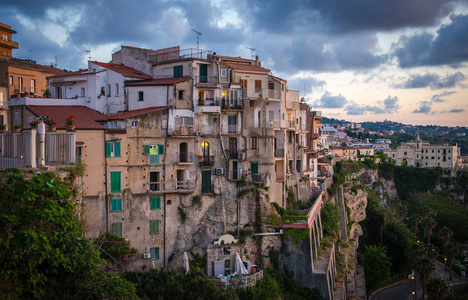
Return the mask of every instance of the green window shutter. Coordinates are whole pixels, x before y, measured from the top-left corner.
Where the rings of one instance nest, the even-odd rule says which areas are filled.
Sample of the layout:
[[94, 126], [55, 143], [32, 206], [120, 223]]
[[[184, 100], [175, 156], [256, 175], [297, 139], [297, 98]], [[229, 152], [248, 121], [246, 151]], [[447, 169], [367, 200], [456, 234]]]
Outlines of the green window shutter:
[[161, 209], [161, 197], [159, 196], [154, 196], [156, 197], [151, 197], [150, 200], [150, 208], [153, 209]]
[[115, 172], [114, 170], [114, 172], [110, 172], [111, 189], [111, 193], [120, 193], [121, 191], [121, 172], [119, 171]]
[[122, 235], [122, 223], [112, 223], [111, 229], [111, 233], [121, 237]]
[[112, 146], [110, 142], [106, 142], [106, 157], [111, 157], [111, 148]]
[[183, 77], [183, 66], [181, 65], [177, 66], [174, 66], [174, 78], [178, 78]]
[[160, 233], [159, 232], [159, 220], [150, 220], [150, 234]]
[[150, 248], [150, 252], [151, 260], [158, 260], [159, 258], [159, 247], [153, 247], [155, 248]]
[[163, 155], [164, 153], [164, 145], [160, 144], [159, 146], [158, 144], [158, 153], [159, 155]]
[[145, 145], [145, 154], [148, 155], [150, 154], [150, 145]]
[[111, 209], [111, 211], [122, 211], [122, 198], [112, 198]]
[[119, 157], [121, 156], [120, 145], [122, 143], [118, 142], [115, 142], [115, 157]]

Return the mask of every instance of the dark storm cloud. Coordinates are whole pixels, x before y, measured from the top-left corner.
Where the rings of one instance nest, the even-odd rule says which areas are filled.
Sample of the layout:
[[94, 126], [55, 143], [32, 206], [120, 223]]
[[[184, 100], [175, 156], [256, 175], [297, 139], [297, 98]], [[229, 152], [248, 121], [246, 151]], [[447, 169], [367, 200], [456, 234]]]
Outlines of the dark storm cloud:
[[399, 100], [397, 96], [393, 97], [389, 96], [383, 101], [377, 101], [377, 105], [372, 106], [370, 105], [359, 105], [358, 103], [352, 102], [347, 105], [344, 110], [347, 112], [347, 115], [363, 115], [367, 113], [376, 114], [393, 113], [397, 113], [400, 107], [399, 103], [398, 105]]
[[394, 46], [394, 50], [393, 54], [398, 58], [399, 66], [403, 68], [408, 68], [420, 66], [426, 66], [449, 65], [453, 67], [459, 67], [461, 63], [468, 61], [468, 40], [466, 34], [468, 31], [468, 15], [451, 15], [451, 23], [440, 27], [436, 36], [428, 33], [417, 34], [412, 36], [402, 36], [399, 41]]
[[382, 30], [386, 31], [409, 27], [417, 27], [434, 25], [439, 18], [449, 13], [449, 4], [457, 1], [445, 0], [435, 0], [431, 1], [423, 0], [381, 0], [377, 3], [373, 0], [350, 1], [346, 0], [316, 0], [294, 1], [273, 0], [267, 1], [258, 0], [256, 1], [245, 1], [238, 4], [240, 8], [247, 12], [253, 21], [256, 28], [278, 32], [292, 33], [299, 28], [307, 26], [311, 28], [322, 27], [319, 29], [331, 32], [339, 33], [363, 30]]
[[466, 78], [465, 75], [460, 72], [456, 72], [458, 73], [450, 74], [444, 77], [434, 73], [420, 74], [412, 74], [404, 83], [397, 84], [392, 87], [399, 88], [407, 89], [416, 88], [424, 88], [429, 87], [432, 89], [436, 89], [451, 88], [456, 86], [460, 83]]
[[348, 101], [345, 97], [340, 94], [336, 96], [333, 96], [330, 92], [326, 91], [321, 97], [321, 98], [313, 102], [312, 106], [315, 108], [343, 108], [348, 102]]
[[420, 104], [419, 108], [416, 109], [412, 112], [415, 113], [420, 113], [429, 114], [431, 111], [432, 107], [432, 103], [429, 101], [421, 101]]
[[445, 91], [441, 93], [433, 95], [431, 99], [432, 102], [437, 102], [442, 103], [440, 102], [445, 102], [445, 100], [441, 98], [446, 97], [447, 97], [457, 92], [449, 91]]

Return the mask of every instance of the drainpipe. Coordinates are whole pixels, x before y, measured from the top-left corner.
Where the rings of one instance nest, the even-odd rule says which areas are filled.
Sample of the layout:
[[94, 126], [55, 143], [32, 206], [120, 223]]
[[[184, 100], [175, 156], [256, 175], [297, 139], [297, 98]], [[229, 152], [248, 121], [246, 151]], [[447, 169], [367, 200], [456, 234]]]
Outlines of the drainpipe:
[[[166, 209], [167, 202], [166, 197], [166, 193], [163, 194], [164, 203], [163, 208], [164, 208], [164, 212], [163, 237], [163, 268], [165, 269], [167, 268], [166, 261], [166, 227], [167, 229], [166, 223], [167, 219], [166, 214], [167, 210]], [[170, 109], [168, 103], [168, 97], [166, 98], [167, 110], [167, 122], [165, 140], [164, 145], [165, 149], [164, 154], [163, 174], [164, 182], [164, 186], [166, 182], [166, 159], [167, 149], [168, 131], [169, 115]]]

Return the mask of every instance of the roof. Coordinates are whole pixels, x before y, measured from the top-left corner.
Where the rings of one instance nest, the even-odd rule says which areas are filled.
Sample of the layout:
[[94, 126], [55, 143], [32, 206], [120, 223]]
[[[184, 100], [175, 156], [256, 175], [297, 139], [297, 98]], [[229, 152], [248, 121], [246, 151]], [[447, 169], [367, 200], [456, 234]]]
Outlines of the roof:
[[166, 108], [169, 106], [162, 106], [158, 107], [153, 107], [136, 110], [128, 111], [122, 111], [112, 114], [108, 115], [109, 120], [119, 120], [129, 118], [143, 114], [161, 110]]
[[147, 79], [151, 79], [151, 76], [145, 73], [130, 67], [123, 65], [125, 64], [104, 63], [95, 61], [91, 61], [91, 62], [100, 66], [116, 72], [126, 77], [141, 78]]
[[8, 63], [10, 67], [11, 66], [24, 68], [37, 70], [43, 72], [54, 74], [67, 74], [67, 72], [61, 69], [55, 68], [55, 67], [38, 64], [33, 61], [29, 60], [24, 60], [16, 58], [11, 58]]
[[148, 80], [140, 81], [126, 81], [125, 84], [127, 86], [147, 86], [168, 85], [172, 85], [181, 82], [186, 81], [190, 79], [190, 77], [184, 77], [180, 78], [164, 78]]
[[230, 67], [234, 70], [243, 71], [260, 72], [269, 73], [270, 71], [270, 70], [259, 66], [248, 64], [240, 64], [234, 63], [228, 62], [230, 63], [224, 62], [226, 65]]
[[68, 106], [62, 105], [27, 105], [26, 108], [38, 117], [41, 116], [46, 116], [54, 119], [57, 124], [57, 128], [61, 129], [65, 129], [65, 122], [68, 117], [73, 116], [76, 129], [104, 129], [106, 128], [96, 121], [106, 121], [108, 120], [107, 116], [100, 113], [90, 108], [83, 106], [72, 105]]
[[83, 75], [90, 74], [88, 69], [79, 69], [81, 70], [70, 72], [68, 72], [61, 74], [47, 77], [50, 78], [61, 77], [70, 76]]

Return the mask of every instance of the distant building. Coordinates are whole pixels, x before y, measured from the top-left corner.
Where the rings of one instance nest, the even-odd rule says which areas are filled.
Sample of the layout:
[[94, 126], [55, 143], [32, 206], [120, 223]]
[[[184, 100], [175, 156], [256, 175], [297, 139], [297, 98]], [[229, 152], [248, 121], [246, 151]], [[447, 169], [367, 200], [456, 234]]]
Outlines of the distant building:
[[349, 160], [356, 161], [357, 159], [357, 152], [358, 152], [357, 148], [351, 147], [331, 147], [329, 148], [330, 152], [336, 153], [335, 154], [336, 156], [341, 158], [341, 160]]
[[396, 164], [400, 166], [405, 165], [419, 167], [441, 167], [445, 169], [451, 169], [455, 167], [461, 149], [457, 145], [447, 144], [435, 144], [423, 143], [418, 135], [416, 140], [413, 142], [401, 143], [401, 145], [395, 149], [387, 149], [383, 152], [396, 161]]
[[8, 59], [12, 58], [12, 49], [18, 49], [18, 43], [12, 40], [12, 35], [17, 33], [16, 31], [11, 29], [11, 26], [5, 25], [7, 24], [0, 23], [0, 32], [1, 36], [0, 43], [0, 58], [4, 58]]

